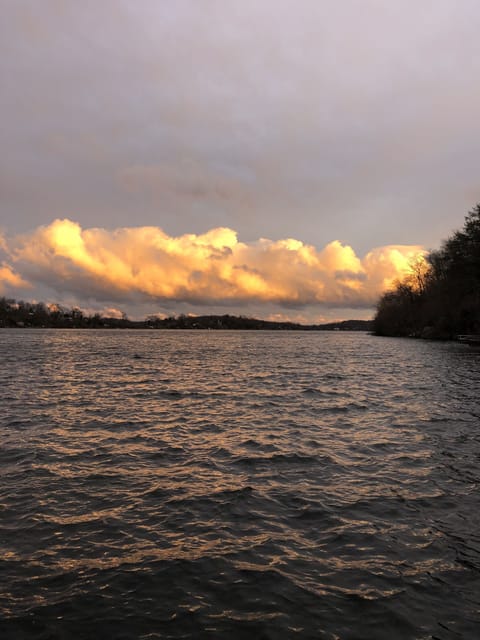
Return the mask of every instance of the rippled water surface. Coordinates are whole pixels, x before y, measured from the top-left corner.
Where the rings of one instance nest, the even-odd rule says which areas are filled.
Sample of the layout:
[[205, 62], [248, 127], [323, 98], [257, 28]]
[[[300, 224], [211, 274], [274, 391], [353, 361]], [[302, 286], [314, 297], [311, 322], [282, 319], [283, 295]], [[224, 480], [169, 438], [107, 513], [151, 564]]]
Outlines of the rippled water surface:
[[0, 637], [7, 639], [133, 638], [366, 639], [475, 639], [480, 637], [480, 351], [459, 344], [387, 339], [354, 333], [1, 330], [0, 446]]

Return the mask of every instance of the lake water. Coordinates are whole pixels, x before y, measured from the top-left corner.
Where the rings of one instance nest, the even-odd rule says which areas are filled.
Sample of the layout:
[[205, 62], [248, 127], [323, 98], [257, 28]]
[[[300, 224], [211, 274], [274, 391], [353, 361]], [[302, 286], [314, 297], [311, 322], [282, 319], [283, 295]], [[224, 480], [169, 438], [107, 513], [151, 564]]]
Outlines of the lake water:
[[478, 639], [480, 630], [480, 351], [460, 344], [377, 338], [356, 333], [4, 330], [0, 331], [2, 372], [0, 390], [0, 631], [1, 639], [139, 638], [252, 639]]

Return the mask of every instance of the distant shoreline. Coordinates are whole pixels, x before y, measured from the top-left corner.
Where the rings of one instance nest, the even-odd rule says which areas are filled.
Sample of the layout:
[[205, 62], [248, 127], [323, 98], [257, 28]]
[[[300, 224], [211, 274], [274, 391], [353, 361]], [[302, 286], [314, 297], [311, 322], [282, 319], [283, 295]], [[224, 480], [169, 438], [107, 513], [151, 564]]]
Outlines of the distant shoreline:
[[93, 327], [65, 326], [10, 326], [0, 325], [0, 329], [33, 330], [43, 329], [50, 330], [83, 330], [87, 331], [92, 330], [143, 330], [166, 331], [266, 331], [286, 331], [309, 332], [355, 332], [372, 333], [370, 328], [362, 329], [364, 328], [333, 328], [320, 326], [294, 327], [260, 327], [256, 328], [250, 327], [238, 327], [234, 328], [228, 327], [218, 327], [214, 328], [208, 327], [170, 327], [132, 326], [118, 326], [108, 325]]
[[[0, 329], [17, 329], [21, 330], [36, 329], [76, 329], [89, 330], [93, 329], [102, 330], [113, 329], [124, 330], [128, 329], [141, 330], [203, 331], [207, 330], [220, 331], [233, 331], [237, 330], [250, 331], [304, 331], [372, 332], [372, 321], [350, 320], [320, 325], [305, 325], [294, 323], [264, 321], [252, 318], [245, 319], [232, 316], [212, 316], [211, 322], [185, 322], [176, 318], [162, 320], [154, 324], [144, 321], [119, 320], [115, 318], [103, 318], [104, 322], [91, 324], [80, 324], [67, 321], [55, 324], [45, 324], [39, 325], [20, 322], [7, 324], [0, 324]], [[194, 317], [187, 319], [194, 321], [198, 319]]]
[[175, 317], [159, 318], [155, 316], [149, 316], [143, 320], [131, 320], [125, 316], [119, 318], [99, 316], [101, 314], [87, 315], [77, 308], [66, 309], [56, 305], [47, 306], [43, 303], [18, 302], [0, 298], [0, 328], [19, 328], [23, 329], [34, 328], [65, 329], [152, 329], [185, 330], [260, 330], [323, 331], [373, 331], [373, 320], [349, 320], [319, 324], [305, 324], [264, 320], [227, 314], [194, 316], [180, 315]]

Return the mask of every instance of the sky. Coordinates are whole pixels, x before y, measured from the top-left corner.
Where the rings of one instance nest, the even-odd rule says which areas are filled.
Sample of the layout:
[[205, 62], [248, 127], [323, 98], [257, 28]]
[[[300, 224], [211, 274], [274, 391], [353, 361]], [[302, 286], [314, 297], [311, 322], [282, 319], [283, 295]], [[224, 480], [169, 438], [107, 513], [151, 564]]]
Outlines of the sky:
[[407, 272], [412, 261], [462, 226], [464, 215], [479, 201], [480, 114], [480, 3], [476, 0], [165, 0], [0, 0], [0, 144], [0, 294], [18, 299], [53, 301], [94, 311], [126, 312], [130, 317], [184, 313], [230, 313], [309, 322], [371, 317], [379, 295]]

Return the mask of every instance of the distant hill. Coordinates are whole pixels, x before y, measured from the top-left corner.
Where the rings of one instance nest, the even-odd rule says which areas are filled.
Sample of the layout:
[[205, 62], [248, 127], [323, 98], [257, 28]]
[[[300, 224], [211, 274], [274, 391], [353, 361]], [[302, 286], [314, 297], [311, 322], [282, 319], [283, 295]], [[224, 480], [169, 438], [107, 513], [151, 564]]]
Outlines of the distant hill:
[[372, 331], [372, 321], [350, 320], [325, 324], [309, 325], [303, 325], [298, 323], [269, 321], [226, 314], [220, 315], [187, 316], [183, 315], [161, 319], [155, 316], [149, 316], [145, 320], [137, 321], [128, 319], [125, 315], [120, 318], [104, 317], [99, 314], [87, 315], [77, 308], [68, 309], [56, 304], [33, 303], [4, 298], [0, 299], [0, 327], [35, 328], [80, 328], [85, 329], [96, 328], [162, 329], [195, 330], [283, 330], [308, 331], [328, 330], [349, 331]]

